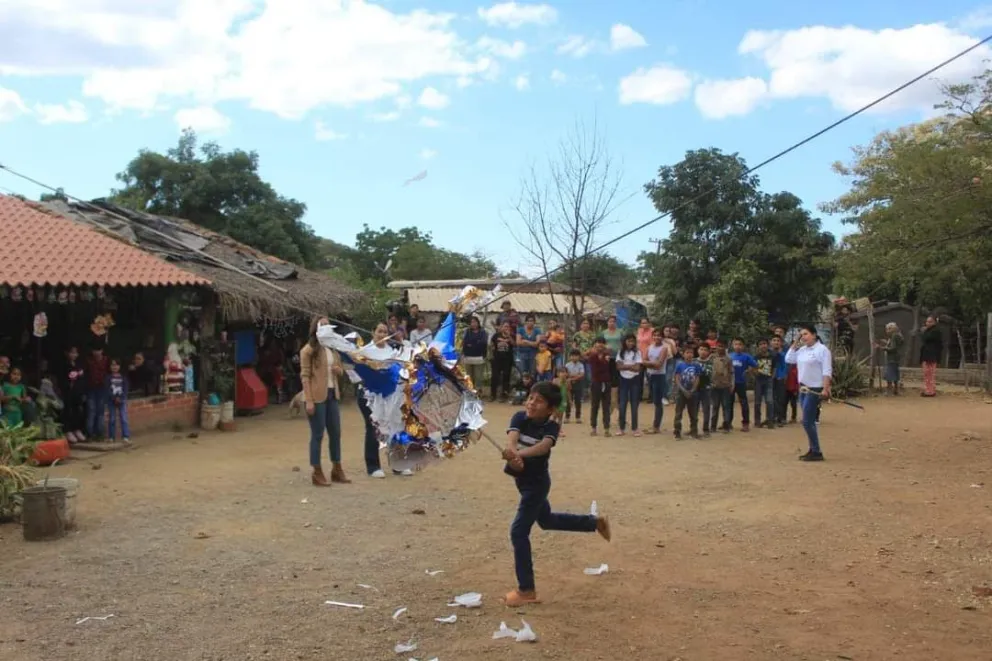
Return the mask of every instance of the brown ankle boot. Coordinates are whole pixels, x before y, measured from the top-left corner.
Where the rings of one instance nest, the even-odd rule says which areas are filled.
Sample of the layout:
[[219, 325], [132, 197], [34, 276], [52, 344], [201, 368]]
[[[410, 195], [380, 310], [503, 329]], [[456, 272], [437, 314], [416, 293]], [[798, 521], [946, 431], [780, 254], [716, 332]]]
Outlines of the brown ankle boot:
[[314, 466], [312, 476], [312, 485], [320, 487], [326, 487], [330, 486], [330, 483], [325, 476], [323, 472], [322, 467], [318, 466]]
[[347, 478], [340, 463], [336, 463], [332, 465], [330, 476], [331, 483], [332, 482], [347, 484], [351, 483], [351, 480]]

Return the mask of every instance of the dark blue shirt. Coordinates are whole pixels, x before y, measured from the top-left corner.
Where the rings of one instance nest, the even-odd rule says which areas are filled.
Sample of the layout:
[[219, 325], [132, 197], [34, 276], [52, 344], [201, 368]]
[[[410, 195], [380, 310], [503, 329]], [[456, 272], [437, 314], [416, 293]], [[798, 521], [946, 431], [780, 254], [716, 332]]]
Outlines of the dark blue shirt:
[[686, 362], [684, 361], [676, 366], [675, 371], [675, 376], [680, 386], [684, 389], [691, 392], [696, 384], [697, 379], [702, 375], [702, 367], [696, 362]]
[[[522, 449], [532, 447], [548, 437], [552, 438], [552, 447], [556, 444], [559, 433], [559, 424], [550, 418], [539, 420], [528, 418], [525, 411], [520, 411], [513, 416], [508, 427], [507, 432], [515, 431], [519, 433], [518, 447]], [[550, 451], [546, 455], [524, 458], [524, 467], [521, 473], [515, 473], [508, 464], [504, 469], [506, 473], [515, 477], [518, 483], [538, 482], [549, 478], [549, 469]]]
[[485, 330], [481, 329], [474, 331], [471, 329], [467, 329], [464, 334], [462, 344], [462, 355], [466, 357], [485, 357], [488, 340], [488, 336]]
[[785, 351], [776, 352], [774, 350], [772, 353], [773, 358], [774, 380], [786, 380], [788, 373], [788, 365], [785, 361]]
[[750, 354], [744, 353], [731, 352], [729, 355], [733, 364], [735, 385], [742, 385], [746, 384], [746, 376], [748, 368], [757, 368], [757, 363]]

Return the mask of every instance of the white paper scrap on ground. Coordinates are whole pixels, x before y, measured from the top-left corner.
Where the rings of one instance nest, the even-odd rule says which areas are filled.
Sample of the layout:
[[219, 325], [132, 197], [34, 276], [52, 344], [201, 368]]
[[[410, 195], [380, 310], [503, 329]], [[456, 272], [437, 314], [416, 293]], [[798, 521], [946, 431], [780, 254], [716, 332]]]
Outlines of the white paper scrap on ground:
[[590, 511], [590, 515], [594, 516], [598, 516], [598, 508], [597, 501], [593, 500], [591, 504]]
[[91, 620], [96, 620], [105, 621], [111, 618], [115, 617], [115, 614], [110, 614], [103, 616], [90, 616], [82, 618], [76, 621], [75, 624], [78, 625]]
[[517, 632], [507, 626], [505, 622], [501, 622], [498, 630], [492, 634], [492, 638], [494, 640], [506, 638], [516, 638]]
[[415, 651], [417, 649], [417, 645], [412, 639], [406, 643], [397, 643], [394, 648], [395, 654], [403, 654]]
[[457, 622], [457, 615], [455, 614], [449, 615], [451, 616], [440, 618], [435, 618], [436, 622], [447, 624], [453, 624]]
[[373, 586], [366, 584], [357, 584], [357, 586], [363, 589], [377, 591], [377, 589]]
[[395, 621], [408, 610], [405, 606], [401, 608], [397, 609], [392, 616], [392, 619]]
[[332, 601], [325, 601], [325, 605], [354, 609], [360, 610], [365, 608], [365, 606], [360, 604], [354, 604], [342, 602]]
[[433, 577], [442, 573], [444, 573], [444, 570], [426, 570], [425, 573], [430, 576]]
[[538, 638], [536, 634], [526, 621], [520, 620], [524, 627], [518, 631], [516, 635], [516, 642], [536, 642]]
[[447, 604], [449, 607], [460, 606], [467, 608], [477, 608], [482, 606], [482, 594], [475, 592], [470, 592], [455, 597], [452, 603]]
[[308, 502], [309, 502], [307, 498], [303, 498], [301, 501], [301, 504], [308, 504]]
[[596, 576], [608, 573], [609, 569], [608, 564], [604, 563], [597, 567], [584, 569], [584, 574], [591, 576]]

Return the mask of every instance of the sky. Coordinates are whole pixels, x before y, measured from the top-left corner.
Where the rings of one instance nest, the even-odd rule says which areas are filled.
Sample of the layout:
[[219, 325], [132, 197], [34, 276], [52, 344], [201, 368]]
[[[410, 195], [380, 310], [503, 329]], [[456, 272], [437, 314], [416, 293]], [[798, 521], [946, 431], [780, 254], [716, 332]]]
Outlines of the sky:
[[[262, 174], [279, 192], [308, 204], [307, 222], [321, 235], [349, 245], [363, 226], [430, 230], [439, 245], [464, 252], [483, 251], [503, 269], [533, 272], [534, 262], [512, 238], [524, 227], [513, 209], [528, 171], [544, 173], [561, 140], [578, 124], [598, 127], [605, 148], [622, 172], [620, 207], [596, 239], [600, 244], [658, 215], [642, 191], [661, 166], [674, 164], [692, 149], [715, 147], [742, 155], [752, 166], [992, 33], [992, 7], [962, 0], [839, 0], [826, 4], [771, 0], [751, 4], [724, 0], [572, 0], [486, 3], [444, 0], [0, 0], [0, 163], [79, 198], [103, 197], [115, 184], [115, 177], [141, 149], [166, 151], [186, 126], [224, 147], [257, 150]], [[984, 47], [868, 113], [759, 171], [764, 191], [791, 190], [838, 236], [845, 226], [815, 209], [847, 190], [847, 183], [830, 169], [879, 131], [926, 118], [940, 97], [939, 82], [960, 82], [981, 71], [991, 52]], [[612, 254], [631, 262], [670, 229], [664, 219], [609, 248]], [[0, 190], [37, 197], [43, 190], [0, 170]], [[425, 171], [427, 176], [406, 186], [403, 182]]]

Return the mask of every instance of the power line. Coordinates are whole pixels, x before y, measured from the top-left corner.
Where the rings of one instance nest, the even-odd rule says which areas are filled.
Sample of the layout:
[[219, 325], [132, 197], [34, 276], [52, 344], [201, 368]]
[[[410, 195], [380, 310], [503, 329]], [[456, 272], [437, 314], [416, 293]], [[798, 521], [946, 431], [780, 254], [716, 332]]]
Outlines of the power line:
[[[801, 140], [778, 152], [743, 172], [742, 176], [750, 175], [864, 113], [965, 56], [991, 41], [991, 34], [879, 97]], [[718, 188], [714, 186], [668, 211], [660, 214], [590, 250], [588, 254], [595, 254], [670, 216], [680, 210], [715, 192]], [[0, 162], [0, 168], [15, 176], [56, 193], [57, 189], [16, 171]], [[288, 306], [303, 312], [323, 316], [335, 323], [341, 324], [371, 334], [371, 329], [360, 328], [344, 321], [333, 319], [322, 313], [293, 306]], [[568, 265], [563, 264], [543, 275], [532, 279], [526, 284], [534, 284], [545, 280], [558, 273]], [[493, 299], [490, 305], [508, 297], [511, 293], [504, 293]], [[84, 200], [69, 195], [62, 190], [67, 198], [86, 204]], [[446, 326], [442, 323], [437, 332]]]

